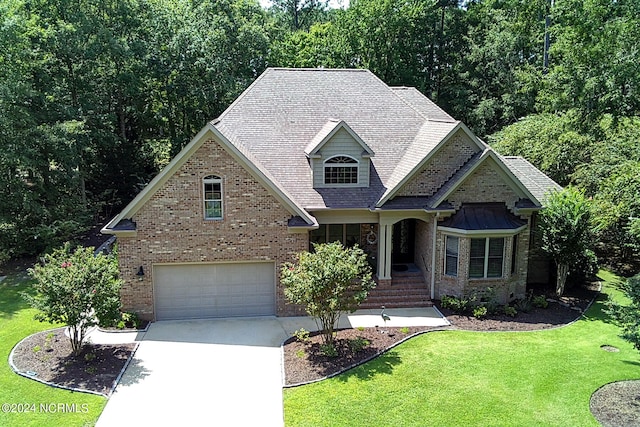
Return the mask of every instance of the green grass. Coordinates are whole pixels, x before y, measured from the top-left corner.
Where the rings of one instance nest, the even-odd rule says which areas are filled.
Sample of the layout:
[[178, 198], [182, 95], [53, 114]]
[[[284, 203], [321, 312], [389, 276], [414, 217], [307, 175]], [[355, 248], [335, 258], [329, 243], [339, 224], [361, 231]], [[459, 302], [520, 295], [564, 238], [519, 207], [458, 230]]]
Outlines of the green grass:
[[[20, 376], [13, 372], [8, 363], [8, 357], [13, 347], [23, 338], [36, 332], [60, 326], [37, 322], [34, 318], [35, 311], [28, 306], [19, 293], [29, 288], [27, 279], [22, 276], [9, 276], [0, 285], [0, 404], [4, 405], [0, 411], [0, 426], [89, 426], [94, 425], [103, 409], [106, 402], [104, 397], [54, 388]], [[5, 404], [14, 405], [15, 410], [22, 409], [17, 405], [26, 406], [30, 410], [35, 408], [35, 412], [8, 412]], [[79, 412], [72, 413], [64, 412], [74, 409]], [[63, 404], [58, 411], [58, 404]], [[44, 412], [47, 407], [50, 412]]]
[[[603, 312], [604, 298], [599, 298], [582, 319], [569, 326], [548, 331], [512, 333], [505, 332], [491, 333], [452, 331], [428, 333], [412, 339], [371, 362], [337, 377], [307, 386], [284, 390], [285, 425], [290, 426], [472, 426], [595, 426], [599, 425], [590, 413], [589, 402], [591, 394], [604, 384], [619, 380], [640, 378], [640, 355], [631, 345], [618, 337], [619, 330]], [[600, 276], [605, 282], [604, 292], [619, 300], [623, 297], [618, 287], [620, 280], [613, 275], [605, 272]], [[620, 348], [618, 353], [606, 352], [599, 347], [606, 344]]]

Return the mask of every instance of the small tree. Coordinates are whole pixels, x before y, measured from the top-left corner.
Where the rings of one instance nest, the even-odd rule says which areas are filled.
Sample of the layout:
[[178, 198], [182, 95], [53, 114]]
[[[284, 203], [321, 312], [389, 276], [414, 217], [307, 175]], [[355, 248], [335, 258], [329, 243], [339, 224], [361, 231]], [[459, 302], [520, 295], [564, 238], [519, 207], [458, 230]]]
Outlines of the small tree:
[[63, 322], [69, 329], [72, 349], [75, 356], [80, 353], [88, 328], [98, 324], [111, 322], [119, 316], [120, 303], [119, 294], [121, 282], [118, 278], [118, 270], [117, 261], [114, 256], [101, 254], [94, 256], [93, 248], [78, 247], [75, 251], [71, 251], [71, 246], [67, 243], [63, 248], [57, 249], [52, 253], [45, 256], [43, 263], [28, 271], [34, 281], [35, 295], [23, 294], [30, 304], [40, 312], [35, 317], [38, 321]]
[[625, 293], [631, 302], [629, 305], [623, 305], [610, 301], [608, 303], [608, 308], [607, 312], [622, 328], [623, 332], [621, 336], [626, 340], [632, 343], [637, 350], [640, 350], [640, 274], [628, 279], [624, 288]]
[[297, 264], [285, 263], [281, 271], [281, 281], [284, 286], [284, 295], [291, 303], [304, 305], [308, 314], [313, 317], [322, 333], [324, 344], [333, 345], [334, 341], [334, 332], [341, 314], [354, 312], [357, 308], [366, 298], [370, 290], [375, 286], [366, 254], [358, 247], [344, 248], [340, 242], [314, 245], [314, 252], [303, 252], [296, 255]]
[[584, 193], [572, 187], [568, 187], [561, 191], [554, 192], [547, 198], [545, 209], [541, 212], [539, 228], [542, 240], [542, 249], [554, 259], [557, 269], [556, 292], [557, 296], [562, 296], [570, 269], [580, 265], [586, 265], [588, 260], [594, 260], [595, 256], [592, 249], [593, 241], [593, 230], [591, 222], [591, 207], [589, 201], [584, 197]]

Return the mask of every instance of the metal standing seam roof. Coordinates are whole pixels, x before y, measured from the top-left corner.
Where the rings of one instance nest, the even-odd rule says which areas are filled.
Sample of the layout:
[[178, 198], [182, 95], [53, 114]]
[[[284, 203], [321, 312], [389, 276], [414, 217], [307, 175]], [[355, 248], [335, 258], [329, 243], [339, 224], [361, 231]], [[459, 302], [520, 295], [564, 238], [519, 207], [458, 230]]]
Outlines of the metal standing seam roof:
[[444, 227], [470, 231], [489, 230], [514, 230], [526, 226], [527, 222], [520, 219], [510, 212], [504, 204], [490, 203], [492, 204], [465, 204], [452, 216], [441, 222], [439, 226]]

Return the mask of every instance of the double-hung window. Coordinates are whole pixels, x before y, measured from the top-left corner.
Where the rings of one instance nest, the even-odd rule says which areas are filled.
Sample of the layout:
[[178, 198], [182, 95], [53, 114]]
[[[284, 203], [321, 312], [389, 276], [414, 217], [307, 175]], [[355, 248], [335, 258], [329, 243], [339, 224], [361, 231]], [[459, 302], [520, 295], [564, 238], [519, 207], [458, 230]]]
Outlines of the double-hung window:
[[471, 242], [469, 268], [469, 278], [497, 278], [502, 277], [503, 272], [504, 250], [504, 238], [472, 238]]
[[214, 175], [210, 175], [203, 178], [204, 196], [204, 211], [205, 219], [222, 219], [223, 217], [222, 182], [221, 177]]
[[445, 274], [448, 276], [457, 277], [458, 269], [459, 238], [452, 236], [446, 236], [446, 246], [445, 269]]

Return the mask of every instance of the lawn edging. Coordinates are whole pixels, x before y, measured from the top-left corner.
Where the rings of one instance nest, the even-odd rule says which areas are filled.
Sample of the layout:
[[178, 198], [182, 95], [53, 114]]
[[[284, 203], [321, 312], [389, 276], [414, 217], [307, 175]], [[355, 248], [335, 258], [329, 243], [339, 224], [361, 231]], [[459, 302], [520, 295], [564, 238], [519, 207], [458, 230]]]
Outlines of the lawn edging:
[[[598, 287], [596, 293], [587, 305], [583, 311], [579, 313], [574, 320], [564, 324], [547, 328], [522, 331], [514, 330], [507, 330], [503, 331], [495, 330], [471, 330], [458, 328], [449, 322], [449, 326], [436, 327], [408, 335], [380, 352], [337, 371], [325, 376], [308, 381], [291, 384], [286, 384], [286, 373], [284, 347], [287, 341], [293, 337], [289, 337], [281, 343], [281, 364], [283, 384], [283, 389], [294, 388], [319, 382], [335, 377], [377, 358], [401, 344], [414, 337], [431, 332], [452, 331], [459, 331], [485, 333], [517, 333], [538, 332], [554, 330], [564, 328], [572, 325], [582, 319], [600, 295], [602, 295], [602, 281], [597, 280]], [[444, 315], [436, 308], [443, 318], [448, 321]]]
[[338, 376], [350, 370], [373, 360], [399, 345], [414, 337], [431, 332], [448, 331], [453, 330], [451, 326], [438, 327], [434, 327], [431, 329], [420, 331], [406, 336], [402, 339], [396, 342], [382, 351], [358, 362], [348, 366], [340, 370], [323, 377], [304, 382], [290, 384], [286, 384], [286, 380], [284, 368], [284, 345], [291, 337], [284, 341], [281, 346], [283, 377], [283, 388], [294, 388], [315, 383]]
[[80, 388], [66, 386], [38, 378], [30, 373], [29, 371], [25, 372], [18, 369], [13, 362], [14, 352], [16, 348], [26, 340], [39, 333], [66, 328], [67, 327], [61, 327], [37, 332], [37, 333], [26, 336], [14, 345], [9, 355], [8, 362], [13, 372], [23, 377], [55, 388], [78, 392], [96, 395], [104, 397], [108, 399], [114, 392], [122, 376], [134, 357], [140, 343], [136, 341], [135, 346], [120, 372], [114, 381], [108, 393], [103, 393], [91, 390]]

